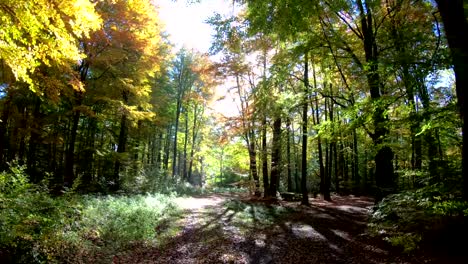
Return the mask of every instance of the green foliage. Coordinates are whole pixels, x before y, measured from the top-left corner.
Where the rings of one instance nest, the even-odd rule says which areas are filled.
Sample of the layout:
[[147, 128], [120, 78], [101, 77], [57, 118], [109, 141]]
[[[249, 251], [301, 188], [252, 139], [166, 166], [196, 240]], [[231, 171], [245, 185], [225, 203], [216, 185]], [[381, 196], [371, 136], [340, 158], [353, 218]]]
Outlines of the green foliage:
[[46, 188], [29, 183], [22, 167], [12, 167], [10, 172], [0, 172], [0, 253], [11, 258], [9, 262], [28, 263], [57, 262], [72, 262], [87, 261], [96, 257], [110, 257], [116, 254], [135, 243], [144, 243], [157, 242], [156, 238], [161, 234], [156, 233], [155, 228], [170, 217], [175, 217], [178, 211], [173, 201], [175, 195], [156, 194], [134, 195], [130, 197], [126, 196], [78, 196], [70, 193], [59, 197], [51, 197], [48, 193]]
[[122, 189], [124, 193], [131, 194], [137, 194], [156, 193], [181, 196], [186, 195], [201, 194], [205, 192], [204, 189], [194, 186], [184, 181], [179, 178], [168, 175], [166, 171], [152, 167], [145, 169], [140, 169], [139, 171], [130, 173], [124, 176], [123, 179]]
[[420, 234], [408, 233], [404, 233], [406, 234], [397, 235], [390, 237], [389, 236], [386, 240], [391, 243], [394, 247], [395, 246], [403, 247], [404, 251], [404, 252], [408, 253], [417, 249], [418, 247], [418, 243], [420, 243], [421, 239], [422, 239]]
[[65, 206], [62, 199], [52, 199], [47, 193], [47, 189], [43, 187], [29, 183], [28, 178], [24, 172], [24, 167], [11, 167], [10, 172], [4, 172], [0, 173], [0, 250], [5, 251], [19, 262], [37, 262], [44, 259], [40, 248], [37, 243], [45, 239], [49, 233], [54, 232], [60, 225], [60, 221], [56, 220], [63, 218], [63, 214], [70, 211], [70, 207]]
[[460, 236], [467, 230], [468, 208], [468, 202], [459, 199], [453, 195], [452, 189], [449, 184], [441, 184], [439, 183], [411, 191], [406, 191], [398, 194], [394, 194], [387, 197], [377, 205], [373, 214], [369, 225], [371, 232], [375, 235], [381, 235], [386, 240], [395, 245], [402, 246], [406, 252], [412, 251], [416, 249], [423, 243], [438, 243], [442, 244], [458, 241], [456, 237]]
[[86, 239], [92, 238], [94, 241], [98, 241], [110, 249], [117, 250], [131, 242], [142, 241], [149, 241], [155, 238], [155, 234], [154, 229], [168, 212], [173, 212], [175, 208], [175, 204], [171, 201], [174, 197], [160, 194], [148, 195], [137, 195], [130, 197], [122, 196], [90, 197], [84, 197], [80, 205], [80, 212], [79, 217], [72, 227], [67, 236], [76, 237], [80, 237]]
[[244, 193], [248, 191], [246, 188], [228, 187], [212, 187], [214, 188], [210, 188], [207, 190], [211, 193]]
[[[28, 83], [31, 90], [35, 91], [37, 87], [34, 72], [42, 65], [51, 66], [55, 65], [60, 67], [63, 72], [70, 73], [72, 63], [84, 57], [76, 42], [78, 38], [88, 37], [89, 33], [99, 28], [102, 22], [95, 10], [92, 1], [82, 0], [68, 0], [57, 3], [44, 0], [32, 1], [15, 1], [7, 0], [1, 2], [0, 15], [2, 26], [0, 37], [0, 58], [11, 70], [16, 80]], [[69, 83], [76, 89], [82, 88], [80, 83], [72, 77]]]

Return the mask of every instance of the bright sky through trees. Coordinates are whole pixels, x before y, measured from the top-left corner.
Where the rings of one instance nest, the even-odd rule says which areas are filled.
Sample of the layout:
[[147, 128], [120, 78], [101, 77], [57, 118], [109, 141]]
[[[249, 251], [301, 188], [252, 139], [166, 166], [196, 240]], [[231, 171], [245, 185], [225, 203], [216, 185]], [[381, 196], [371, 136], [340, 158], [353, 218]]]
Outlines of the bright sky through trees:
[[160, 18], [165, 24], [166, 31], [170, 34], [169, 40], [174, 43], [178, 49], [183, 46], [190, 49], [192, 48], [201, 52], [207, 52], [211, 44], [211, 36], [213, 32], [211, 28], [205, 21], [216, 12], [224, 14], [228, 14], [233, 11], [232, 5], [232, 1], [220, 0], [205, 0], [198, 3], [189, 4], [190, 1], [157, 0], [156, 4], [160, 9]]
[[[222, 0], [206, 0], [191, 4], [187, 1], [160, 0], [155, 3], [159, 6], [160, 18], [164, 23], [166, 31], [169, 35], [169, 39], [175, 46], [176, 50], [182, 47], [199, 51], [203, 53], [208, 52], [211, 45], [212, 36], [214, 32], [212, 28], [205, 21], [215, 13], [219, 13], [225, 15], [230, 15], [237, 10], [233, 7], [232, 1]], [[226, 93], [230, 85], [226, 83], [217, 88], [212, 107], [214, 111], [226, 116], [232, 116], [238, 113], [237, 107], [233, 101], [232, 95]], [[223, 96], [224, 100], [215, 101]]]

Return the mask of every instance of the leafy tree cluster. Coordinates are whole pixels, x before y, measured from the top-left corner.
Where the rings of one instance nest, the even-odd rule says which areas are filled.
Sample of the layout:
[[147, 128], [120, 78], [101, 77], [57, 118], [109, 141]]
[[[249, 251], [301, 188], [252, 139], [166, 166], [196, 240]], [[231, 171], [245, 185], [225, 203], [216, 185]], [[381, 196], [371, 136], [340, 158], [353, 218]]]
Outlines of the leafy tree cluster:
[[[224, 58], [220, 66], [226, 76], [235, 80], [240, 116], [231, 120], [233, 131], [244, 138], [250, 157], [250, 174], [259, 196], [262, 190], [265, 197], [276, 197], [278, 191], [302, 193], [302, 204], [308, 204], [308, 192], [321, 193], [326, 200], [332, 200], [331, 192], [343, 194], [372, 194], [378, 202], [392, 193], [418, 191], [417, 201], [428, 199], [435, 202], [413, 207], [413, 216], [423, 211], [432, 224], [441, 206], [447, 206], [458, 212], [444, 214], [449, 217], [456, 215], [463, 217], [466, 204], [461, 201], [468, 196], [465, 152], [466, 117], [464, 113], [467, 46], [461, 36], [467, 30], [466, 7], [461, 1], [408, 1], [404, 0], [312, 1], [266, 1], [237, 1], [241, 10], [233, 17], [213, 16], [209, 22], [216, 28], [215, 41], [211, 51], [223, 54]], [[409, 200], [406, 195], [391, 195], [380, 208], [401, 208], [392, 206]], [[387, 221], [394, 223], [399, 221], [381, 217]], [[400, 214], [398, 220], [410, 219]], [[393, 215], [388, 210], [381, 215]], [[282, 193], [286, 198], [292, 194]], [[397, 226], [406, 226], [401, 221]]]
[[25, 165], [32, 182], [37, 183], [47, 179], [54, 191], [58, 193], [64, 188], [72, 188], [86, 192], [128, 190], [141, 190], [145, 186], [155, 186], [171, 171], [173, 176], [185, 179], [191, 179], [200, 166], [198, 155], [206, 106], [211, 96], [211, 89], [215, 83], [207, 56], [183, 49], [176, 55], [171, 55], [171, 48], [158, 17], [157, 9], [150, 1], [138, 0], [133, 1], [119, 0], [92, 1], [68, 0], [61, 1], [2, 1], [0, 7], [2, 30], [0, 42], [0, 91], [0, 170], [7, 170], [11, 164]]
[[[213, 16], [209, 21], [217, 30], [212, 51], [225, 55], [219, 67], [226, 76], [235, 80], [240, 116], [231, 122], [236, 131], [245, 139], [251, 158], [251, 175], [259, 188], [261, 177], [265, 195], [274, 196], [281, 182], [288, 191], [307, 190], [310, 181], [319, 178], [319, 191], [330, 200], [330, 190], [346, 193], [373, 193], [380, 199], [398, 190], [416, 188], [426, 184], [436, 183], [454, 175], [461, 176], [462, 141], [461, 124], [458, 114], [462, 100], [457, 100], [453, 82], [449, 79], [452, 62], [441, 15], [435, 3], [420, 1], [311, 1], [306, 3], [263, 1], [240, 1], [245, 8], [234, 17]], [[462, 196], [461, 184], [457, 196]]]

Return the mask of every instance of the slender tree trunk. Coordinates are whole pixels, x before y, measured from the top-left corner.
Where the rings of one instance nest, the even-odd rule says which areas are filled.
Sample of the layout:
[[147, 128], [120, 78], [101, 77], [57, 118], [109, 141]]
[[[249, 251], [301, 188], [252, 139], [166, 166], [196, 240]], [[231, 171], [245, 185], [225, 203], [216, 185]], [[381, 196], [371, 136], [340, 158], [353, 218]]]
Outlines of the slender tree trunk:
[[[330, 192], [330, 181], [332, 170], [331, 161], [332, 163], [332, 153], [331, 149], [332, 143], [331, 144], [327, 138], [325, 141], [325, 168], [321, 183], [323, 198], [327, 201], [331, 201]], [[328, 117], [329, 113], [328, 108], [328, 100], [329, 99], [325, 98], [325, 103], [324, 110], [325, 121], [328, 121]], [[326, 87], [326, 84], [324, 84], [324, 87]]]
[[10, 126], [9, 133], [9, 142], [10, 140], [9, 147], [7, 161], [10, 162], [15, 159], [17, 154], [18, 148], [19, 127], [21, 126], [21, 118], [18, 118], [22, 110], [23, 106], [17, 104], [16, 107], [18, 114], [17, 112], [18, 117], [15, 118]]
[[172, 131], [172, 127], [170, 124], [167, 128], [166, 136], [165, 140], [164, 155], [163, 164], [163, 168], [165, 172], [165, 175], [169, 173], [169, 164], [170, 148]]
[[164, 136], [162, 131], [159, 131], [158, 134], [157, 144], [155, 143], [153, 143], [153, 154], [151, 160], [151, 164], [156, 164], [156, 166], [159, 170], [160, 169], [164, 166], [162, 166], [163, 162], [162, 157], [164, 137], [162, 136]]
[[346, 189], [346, 185], [348, 180], [348, 176], [347, 159], [347, 154], [345, 154], [344, 142], [342, 141], [341, 141], [338, 148], [339, 148], [339, 155], [338, 157], [339, 169], [342, 181], [341, 182], [340, 193], [344, 193], [342, 192], [347, 190], [342, 190], [341, 187], [343, 187], [343, 189]]
[[262, 174], [264, 190], [264, 195], [265, 197], [269, 195], [270, 194], [269, 190], [269, 186], [268, 165], [268, 161], [267, 140], [267, 130], [266, 125], [267, 127], [266, 120], [266, 115], [264, 115], [262, 121], [262, 150], [261, 154], [262, 154], [261, 158], [262, 162]]
[[175, 177], [177, 173], [177, 152], [178, 154], [177, 147], [178, 134], [179, 126], [179, 121], [181, 110], [181, 98], [178, 98], [177, 101], [176, 111], [175, 126], [174, 132], [173, 151], [172, 170], [172, 177]]
[[[72, 122], [72, 126], [70, 132], [68, 147], [66, 152], [65, 165], [64, 186], [69, 187], [73, 186], [74, 176], [74, 160], [75, 156], [74, 153], [78, 127], [80, 116], [80, 111], [74, 109], [73, 112]], [[77, 98], [81, 97], [78, 92], [74, 94]], [[77, 99], [78, 103], [77, 105], [81, 105], [81, 99]]]
[[[122, 113], [120, 124], [119, 138], [118, 141], [117, 153], [121, 154], [122, 153], [126, 152], [126, 147], [128, 135], [128, 126], [127, 122], [128, 122], [126, 113]], [[120, 172], [122, 164], [122, 157], [119, 155], [115, 161], [113, 177], [113, 183], [110, 187], [111, 190], [115, 191], [120, 189]], [[128, 91], [122, 91], [123, 102], [126, 104], [128, 103]]]
[[224, 146], [221, 146], [220, 164], [220, 173], [219, 171], [220, 179], [220, 185], [222, 186], [224, 185], [223, 180], [223, 176], [224, 166], [223, 161], [224, 163]]
[[[195, 104], [193, 116], [193, 120], [192, 137], [192, 144], [189, 161], [189, 168], [188, 177], [190, 181], [192, 178], [192, 170], [193, 166], [194, 156], [196, 145], [198, 134], [198, 127], [197, 120], [198, 110], [198, 106], [199, 105]], [[203, 108], [202, 110], [202, 114], [204, 112]]]
[[0, 169], [3, 169], [2, 170], [7, 168], [6, 157], [6, 148], [5, 144], [7, 141], [6, 134], [7, 136], [7, 126], [10, 114], [11, 96], [9, 93], [4, 103], [3, 104], [3, 108], [0, 125]]
[[325, 186], [324, 195], [324, 199], [328, 201], [331, 201], [330, 189], [332, 173], [333, 163], [333, 158], [332, 160], [333, 154], [333, 143], [329, 143], [326, 147], [328, 150], [328, 158], [327, 156], [328, 163], [326, 167], [327, 167], [327, 171], [325, 179]]
[[248, 141], [249, 163], [249, 167], [251, 176], [254, 181], [255, 188], [254, 193], [255, 196], [259, 196], [261, 195], [260, 190], [260, 186], [258, 174], [257, 170], [256, 157], [255, 140], [255, 136], [253, 131], [249, 131], [247, 137], [248, 137]]
[[298, 145], [295, 140], [295, 132], [294, 125], [292, 122], [291, 126], [292, 134], [292, 142], [294, 153], [294, 189], [296, 193], [301, 193], [300, 185], [299, 170], [300, 158], [297, 144]]
[[[324, 164], [323, 153], [322, 144], [322, 140], [320, 135], [318, 135], [317, 138], [317, 148], [319, 159], [319, 163], [320, 181], [320, 185], [319, 189], [321, 194], [325, 196], [325, 186], [326, 170]], [[319, 125], [320, 123], [319, 109], [318, 102], [318, 96], [316, 92], [315, 94], [315, 109], [313, 109], [313, 113], [315, 114], [315, 118], [314, 119], [315, 125]]]
[[303, 93], [304, 91], [302, 102], [302, 172], [301, 183], [302, 199], [301, 204], [305, 205], [309, 205], [307, 185], [307, 152], [308, 130], [308, 114], [309, 88], [308, 90], [309, 84], [308, 72], [309, 70], [308, 54], [306, 51], [305, 55], [304, 70], [304, 88]]
[[[359, 155], [358, 148], [357, 131], [355, 127], [353, 130], [353, 153], [352, 176], [355, 185], [354, 192], [357, 190], [355, 189], [359, 190], [361, 185], [359, 171]], [[367, 171], [367, 167], [365, 170]]]
[[188, 108], [185, 112], [185, 134], [184, 139], [183, 158], [183, 164], [182, 173], [183, 179], [187, 181], [188, 180], [187, 167], [187, 149], [189, 132], [188, 121]]
[[333, 142], [333, 151], [334, 157], [333, 155], [334, 173], [334, 178], [335, 190], [338, 194], [340, 191], [340, 176], [341, 176], [339, 172], [340, 165], [338, 162], [338, 161], [337, 143]]
[[[334, 162], [333, 164], [333, 158], [335, 155], [336, 145], [335, 140], [336, 139], [332, 138], [329, 148], [330, 149], [329, 158], [329, 166], [326, 181], [326, 194], [324, 197], [327, 201], [331, 201], [331, 197], [330, 192], [332, 176], [334, 173], [335, 175], [337, 170], [333, 171]], [[334, 121], [334, 112], [333, 101], [330, 99], [328, 104], [329, 108], [329, 119], [332, 124]], [[332, 88], [332, 84], [330, 83], [329, 87], [330, 91], [329, 91], [331, 96], [333, 96]], [[336, 132], [332, 130], [332, 136]]]
[[291, 121], [289, 117], [288, 116], [286, 121], [287, 131], [287, 136], [286, 134], [287, 142], [286, 150], [287, 166], [287, 190], [288, 192], [292, 192], [293, 190], [292, 177], [292, 172], [291, 147]]
[[182, 179], [183, 179], [182, 170], [182, 165], [181, 167], [183, 156], [183, 154], [180, 150], [177, 154], [178, 164], [176, 172], [176, 175], [182, 175]]
[[272, 148], [271, 169], [271, 175], [269, 188], [270, 196], [272, 197], [276, 197], [276, 193], [278, 190], [278, 181], [280, 177], [281, 171], [281, 151], [282, 147], [281, 140], [281, 125], [282, 121], [280, 117], [275, 117], [273, 124], [273, 140], [272, 138], [273, 144]]
[[29, 147], [27, 157], [27, 173], [30, 175], [32, 182], [36, 183], [42, 180], [42, 176], [38, 173], [36, 169], [36, 165], [38, 160], [36, 154], [37, 146], [39, 145], [40, 133], [39, 135], [40, 123], [41, 121], [39, 120], [40, 116], [40, 111], [41, 101], [39, 97], [35, 97], [35, 103], [33, 113], [33, 119], [31, 123], [31, 129], [28, 147]]

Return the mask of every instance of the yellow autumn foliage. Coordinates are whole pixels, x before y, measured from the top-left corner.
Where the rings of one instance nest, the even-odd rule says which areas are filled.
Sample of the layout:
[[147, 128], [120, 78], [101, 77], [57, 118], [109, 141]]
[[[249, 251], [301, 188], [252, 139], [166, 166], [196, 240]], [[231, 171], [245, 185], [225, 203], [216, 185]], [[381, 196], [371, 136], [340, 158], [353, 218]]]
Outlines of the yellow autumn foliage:
[[0, 19], [2, 26], [0, 30], [0, 57], [11, 70], [17, 80], [28, 83], [34, 92], [36, 88], [33, 74], [40, 65], [61, 67], [66, 71], [74, 64], [84, 57], [78, 44], [78, 39], [89, 36], [90, 32], [98, 29], [101, 25], [102, 20], [95, 11], [95, 4], [88, 0], [24, 0], [20, 1], [12, 0], [0, 0]]

